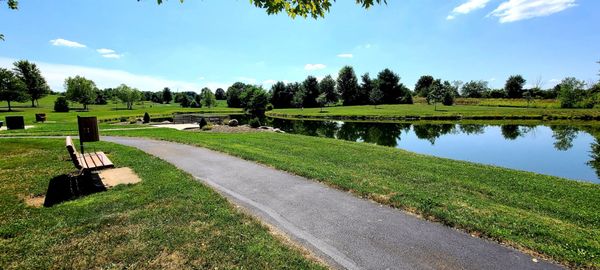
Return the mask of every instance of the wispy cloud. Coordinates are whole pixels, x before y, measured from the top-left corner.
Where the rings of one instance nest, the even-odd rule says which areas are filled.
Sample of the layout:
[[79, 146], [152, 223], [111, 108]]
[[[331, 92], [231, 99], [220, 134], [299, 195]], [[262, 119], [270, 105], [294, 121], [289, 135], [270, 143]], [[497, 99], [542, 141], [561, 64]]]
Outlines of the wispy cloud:
[[60, 38], [56, 39], [50, 40], [50, 43], [55, 46], [61, 46], [75, 48], [85, 48], [86, 46], [86, 45], [73, 41], [68, 40]]
[[117, 53], [114, 50], [105, 48], [100, 48], [102, 49], [97, 49], [96, 51], [101, 54], [106, 54]]
[[560, 12], [569, 8], [577, 6], [576, 0], [509, 0], [502, 3], [494, 10], [488, 16], [498, 17], [500, 23], [516, 22], [516, 21], [549, 15]]
[[[99, 88], [115, 87], [123, 83], [144, 91], [157, 91], [165, 87], [169, 87], [174, 90], [185, 91], [200, 91], [204, 86], [213, 89], [221, 88], [226, 89], [231, 84], [228, 82], [214, 82], [212, 81], [199, 83], [195, 81], [190, 81], [172, 80], [156, 76], [135, 74], [126, 71], [73, 65], [68, 65], [40, 62], [35, 62], [40, 69], [43, 75], [52, 89], [58, 91], [64, 90], [63, 86], [65, 78], [71, 76], [80, 75], [85, 77], [94, 81]], [[0, 57], [0, 67], [12, 68], [12, 63], [17, 59], [4, 58]]]
[[107, 58], [114, 59], [118, 59], [122, 57], [122, 56], [123, 55], [114, 53], [111, 53], [107, 54], [102, 54], [102, 57]]
[[343, 54], [338, 54], [337, 57], [342, 58], [353, 58], [353, 54], [347, 53], [341, 53]]
[[326, 67], [326, 65], [322, 64], [306, 64], [304, 68], [305, 70], [309, 71], [325, 69]]
[[466, 14], [467, 14], [475, 10], [481, 9], [485, 7], [489, 2], [491, 0], [469, 0], [460, 5], [455, 7], [452, 11], [450, 15], [448, 15], [446, 19], [450, 20], [454, 19], [457, 15]]

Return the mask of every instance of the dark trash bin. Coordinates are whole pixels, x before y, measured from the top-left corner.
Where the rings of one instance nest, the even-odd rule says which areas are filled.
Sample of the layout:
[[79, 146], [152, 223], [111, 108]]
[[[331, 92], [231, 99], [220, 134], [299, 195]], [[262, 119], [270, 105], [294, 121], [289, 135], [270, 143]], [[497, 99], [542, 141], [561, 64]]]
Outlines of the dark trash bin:
[[45, 113], [41, 113], [39, 114], [35, 114], [36, 122], [45, 122], [46, 120], [46, 115]]
[[25, 128], [24, 121], [24, 117], [22, 116], [6, 116], [5, 119], [6, 125], [8, 130], [15, 129], [23, 129]]

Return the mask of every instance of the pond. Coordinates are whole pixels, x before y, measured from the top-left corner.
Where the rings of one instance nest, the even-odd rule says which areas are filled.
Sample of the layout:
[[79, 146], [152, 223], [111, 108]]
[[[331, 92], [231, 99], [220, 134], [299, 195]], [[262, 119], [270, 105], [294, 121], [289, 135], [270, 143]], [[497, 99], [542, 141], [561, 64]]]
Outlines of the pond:
[[439, 124], [422, 122], [406, 123], [369, 123], [359, 122], [268, 119], [268, 124], [290, 133], [324, 137], [377, 144], [435, 156], [487, 164], [596, 183], [600, 183], [600, 126], [582, 125], [552, 125], [546, 124], [534, 125], [456, 124]]

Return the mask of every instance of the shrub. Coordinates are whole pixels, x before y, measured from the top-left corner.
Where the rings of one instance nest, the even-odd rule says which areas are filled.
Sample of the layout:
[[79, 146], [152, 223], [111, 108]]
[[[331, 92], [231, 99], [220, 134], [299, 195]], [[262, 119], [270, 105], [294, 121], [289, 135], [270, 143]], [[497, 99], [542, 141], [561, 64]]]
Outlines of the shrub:
[[212, 130], [213, 126], [210, 124], [209, 124], [205, 125], [205, 126], [201, 128], [201, 130], [206, 131]]
[[54, 111], [57, 112], [69, 112], [69, 104], [67, 100], [64, 96], [61, 96], [57, 98], [54, 105]]
[[452, 106], [454, 103], [454, 97], [452, 93], [448, 91], [445, 92], [447, 93], [445, 93], [442, 101], [443, 105], [448, 106]]
[[122, 122], [126, 122], [130, 119], [127, 117], [122, 116], [122, 117], [119, 118], [119, 121]]
[[249, 122], [250, 127], [255, 128], [259, 128], [261, 125], [260, 120], [256, 117], [252, 119]]
[[151, 119], [150, 118], [149, 114], [146, 112], [144, 115], [143, 119], [143, 123], [145, 123], [145, 124], [150, 122]]
[[269, 103], [268, 105], [267, 103], [266, 110], [266, 111], [270, 111], [274, 109], [274, 106], [273, 105]]
[[202, 117], [199, 122], [199, 125], [201, 129], [207, 125], [208, 124], [205, 118], [203, 117]]

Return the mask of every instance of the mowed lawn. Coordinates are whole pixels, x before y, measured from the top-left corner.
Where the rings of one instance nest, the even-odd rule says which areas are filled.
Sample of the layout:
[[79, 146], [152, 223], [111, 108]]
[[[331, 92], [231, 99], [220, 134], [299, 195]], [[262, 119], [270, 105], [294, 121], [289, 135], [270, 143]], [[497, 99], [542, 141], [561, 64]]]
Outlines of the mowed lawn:
[[131, 167], [144, 181], [135, 185], [119, 186], [106, 192], [98, 193], [62, 203], [49, 208], [38, 208], [27, 206], [24, 202], [25, 198], [45, 194], [50, 178], [73, 171], [73, 166], [68, 159], [63, 139], [0, 139], [0, 251], [0, 269], [189, 269], [193, 268], [210, 269], [323, 269], [323, 266], [305, 258], [300, 251], [286, 245], [255, 220], [241, 213], [218, 194], [168, 163], [131, 148], [108, 143], [95, 143], [94, 147], [105, 151], [118, 167]]
[[226, 101], [221, 100], [217, 101], [217, 106], [210, 108], [182, 108], [178, 103], [164, 104], [159, 104], [150, 102], [138, 103], [133, 106], [133, 110], [127, 110], [123, 104], [89, 105], [89, 111], [81, 111], [83, 106], [79, 104], [70, 102], [71, 111], [67, 113], [58, 113], [54, 112], [54, 102], [58, 96], [56, 95], [50, 95], [39, 100], [39, 107], [31, 107], [31, 102], [19, 103], [11, 103], [14, 112], [8, 112], [7, 102], [0, 102], [0, 121], [4, 121], [4, 117], [8, 115], [21, 115], [25, 117], [26, 124], [32, 124], [35, 120], [35, 113], [46, 113], [48, 121], [58, 123], [76, 123], [76, 119], [77, 115], [84, 116], [97, 116], [99, 120], [114, 120], [118, 121], [119, 118], [124, 117], [130, 118], [141, 117], [147, 112], [153, 117], [163, 117], [170, 116], [176, 112], [205, 113], [242, 113], [241, 109], [233, 108], [228, 108]]
[[319, 118], [371, 118], [375, 119], [415, 117], [427, 118], [459, 116], [464, 119], [474, 119], [481, 118], [502, 119], [537, 118], [541, 119], [548, 118], [568, 119], [591, 118], [596, 118], [600, 119], [600, 110], [596, 109], [574, 109], [540, 108], [505, 107], [465, 105], [444, 106], [438, 103], [436, 111], [433, 105], [419, 104], [385, 105], [379, 105], [376, 107], [372, 105], [356, 106], [336, 106], [320, 108], [288, 109], [277, 109], [267, 112], [268, 116], [296, 118], [298, 117]]
[[600, 268], [600, 185], [575, 181], [551, 176], [417, 154], [403, 150], [364, 143], [288, 134], [268, 133], [226, 134], [179, 131], [164, 129], [108, 131], [103, 134], [154, 138], [201, 146], [227, 153], [306, 177], [378, 202], [419, 214], [428, 219], [544, 256], [574, 267]]

